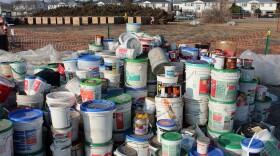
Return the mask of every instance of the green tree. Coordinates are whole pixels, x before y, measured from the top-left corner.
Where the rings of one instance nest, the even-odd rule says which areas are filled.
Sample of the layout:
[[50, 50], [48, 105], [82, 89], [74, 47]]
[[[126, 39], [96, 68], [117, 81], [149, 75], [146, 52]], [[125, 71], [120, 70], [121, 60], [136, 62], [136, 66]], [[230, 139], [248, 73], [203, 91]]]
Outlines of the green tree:
[[235, 14], [240, 13], [241, 13], [242, 7], [237, 5], [236, 5], [234, 2], [230, 8], [230, 12]]

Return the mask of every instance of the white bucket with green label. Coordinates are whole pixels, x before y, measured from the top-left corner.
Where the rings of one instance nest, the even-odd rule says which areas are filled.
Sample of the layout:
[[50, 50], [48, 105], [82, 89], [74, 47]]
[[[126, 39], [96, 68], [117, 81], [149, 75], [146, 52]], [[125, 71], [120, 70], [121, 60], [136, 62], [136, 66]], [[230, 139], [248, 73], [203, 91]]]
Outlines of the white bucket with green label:
[[176, 132], [167, 132], [162, 135], [161, 134], [162, 148], [162, 153], [164, 153], [164, 155], [173, 156], [180, 156], [181, 154], [181, 147], [182, 135], [180, 133]]
[[113, 140], [111, 140], [105, 143], [96, 144], [87, 142], [85, 142], [85, 156], [110, 156], [112, 155], [113, 145]]
[[238, 106], [236, 109], [234, 117], [234, 128], [238, 128], [238, 127], [243, 125], [244, 124], [248, 122], [248, 121], [249, 105], [245, 105], [247, 106]]
[[106, 97], [105, 99], [111, 101], [115, 103], [117, 109], [115, 113], [113, 115], [113, 131], [121, 131], [129, 129], [131, 126], [131, 113], [132, 97], [128, 94], [123, 94], [119, 95], [114, 95]]
[[237, 93], [238, 81], [240, 77], [240, 74], [239, 69], [229, 70], [224, 69], [222, 70], [212, 68], [211, 73], [211, 97], [212, 99], [224, 102], [230, 102], [236, 100]]
[[247, 94], [246, 100], [247, 104], [251, 104], [254, 103], [255, 99], [257, 85], [257, 81], [258, 80], [254, 79], [253, 80], [248, 82], [246, 81], [240, 81], [239, 86], [239, 90], [240, 92], [245, 94], [246, 96]]
[[243, 81], [252, 81], [254, 77], [255, 73], [255, 68], [251, 67], [252, 68], [246, 68], [242, 67], [241, 69], [241, 73], [240, 80]]
[[221, 102], [214, 100], [211, 97], [209, 100], [209, 110], [208, 127], [211, 129], [215, 131], [222, 132], [228, 132], [232, 130], [233, 128], [234, 120], [234, 116], [236, 108], [236, 103], [234, 102]]
[[19, 62], [16, 62], [10, 63], [11, 68], [12, 72], [13, 78], [19, 81], [25, 80], [24, 79], [27, 73], [27, 67], [26, 62], [22, 61], [22, 62], [17, 61]]
[[223, 151], [226, 156], [240, 156], [242, 151], [242, 148], [240, 142], [245, 138], [244, 136], [232, 133], [227, 133], [222, 135], [221, 135], [218, 140], [218, 148]]
[[189, 60], [185, 63], [186, 69], [186, 96], [189, 98], [200, 98], [204, 96], [208, 96], [209, 95], [210, 79], [210, 66], [206, 61], [200, 60]]
[[0, 150], [1, 148], [0, 155], [3, 156], [10, 156], [14, 155], [13, 146], [13, 129], [12, 122], [8, 120], [4, 119], [0, 119]]
[[66, 147], [71, 146], [72, 140], [71, 142], [72, 136], [72, 126], [70, 125], [69, 127], [63, 128], [55, 128], [51, 126], [52, 135], [53, 139], [53, 143], [55, 146], [56, 147]]
[[91, 78], [87, 79], [82, 79], [80, 82], [80, 90], [83, 103], [84, 102], [91, 100], [97, 100], [101, 99], [102, 83], [101, 79], [94, 78]]
[[125, 59], [125, 80], [126, 86], [130, 87], [134, 87], [139, 88], [148, 86], [147, 85], [147, 77], [148, 63], [148, 59], [146, 58], [140, 58], [135, 60], [131, 59]]
[[270, 113], [270, 109], [272, 100], [271, 98], [266, 96], [265, 99], [265, 101], [256, 101], [255, 104], [255, 109], [254, 116], [253, 120], [256, 122], [266, 122]]

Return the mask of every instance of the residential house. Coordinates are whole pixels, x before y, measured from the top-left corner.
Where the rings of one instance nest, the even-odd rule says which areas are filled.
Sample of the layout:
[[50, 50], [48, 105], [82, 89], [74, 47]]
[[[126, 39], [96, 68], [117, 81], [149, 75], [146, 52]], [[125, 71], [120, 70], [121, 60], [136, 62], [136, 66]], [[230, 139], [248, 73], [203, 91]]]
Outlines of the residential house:
[[121, 0], [93, 0], [93, 3], [98, 5], [101, 6], [107, 4], [111, 4], [120, 5], [124, 2]]
[[237, 0], [236, 2], [236, 6], [237, 5], [242, 7], [244, 11], [247, 11], [251, 13], [254, 13], [255, 10], [259, 8], [262, 12], [262, 14], [265, 14], [269, 12], [274, 12], [277, 8], [277, 4], [278, 2], [271, 0]]
[[47, 8], [46, 3], [43, 1], [17, 1], [13, 3], [12, 4], [12, 16], [28, 16], [32, 14], [34, 12], [38, 10], [46, 10]]
[[9, 14], [10, 14], [11, 10], [11, 5], [9, 4], [0, 2], [0, 16], [3, 15], [3, 16]]
[[48, 5], [48, 10], [55, 9], [61, 7], [76, 7], [80, 5], [81, 4], [74, 1], [71, 1], [66, 3], [64, 2], [50, 3]]
[[158, 8], [162, 9], [166, 11], [171, 11], [172, 9], [172, 0], [137, 0], [133, 2], [133, 4], [137, 4], [141, 6], [147, 7]]

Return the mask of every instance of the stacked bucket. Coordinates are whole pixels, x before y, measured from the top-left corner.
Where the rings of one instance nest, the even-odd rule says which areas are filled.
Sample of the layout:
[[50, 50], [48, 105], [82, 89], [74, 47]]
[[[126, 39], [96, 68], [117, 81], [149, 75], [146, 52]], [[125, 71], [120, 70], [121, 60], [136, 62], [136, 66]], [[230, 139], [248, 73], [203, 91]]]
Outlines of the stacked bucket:
[[107, 86], [105, 85], [103, 90], [106, 91], [114, 90], [119, 89], [122, 82], [121, 81], [121, 76], [123, 71], [121, 69], [123, 63], [122, 62], [119, 58], [111, 56], [110, 56], [102, 58], [104, 59], [104, 64], [103, 77], [100, 76], [100, 78], [103, 78], [103, 82], [104, 80], [106, 85], [107, 83]]
[[234, 120], [236, 107], [236, 102], [238, 83], [240, 76], [240, 72], [236, 65], [236, 57], [232, 57], [216, 56], [214, 66], [211, 70], [211, 91], [209, 103], [209, 109], [208, 128], [207, 135], [213, 142], [215, 145], [217, 140], [220, 135], [232, 131], [233, 129]]
[[209, 96], [210, 80], [210, 66], [206, 61], [200, 60], [188, 60], [185, 62], [186, 70], [186, 79], [185, 84], [186, 82], [185, 97], [185, 124], [190, 125], [196, 124], [199, 125], [206, 125], [208, 116], [208, 100]]

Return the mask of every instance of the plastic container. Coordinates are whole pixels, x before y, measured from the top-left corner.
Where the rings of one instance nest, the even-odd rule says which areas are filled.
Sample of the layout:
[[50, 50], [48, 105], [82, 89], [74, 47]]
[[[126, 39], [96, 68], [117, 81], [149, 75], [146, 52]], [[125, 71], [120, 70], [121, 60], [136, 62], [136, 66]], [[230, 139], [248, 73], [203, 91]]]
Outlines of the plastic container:
[[164, 66], [165, 70], [165, 77], [174, 77], [175, 75], [175, 68], [177, 67], [173, 66]]
[[99, 75], [99, 69], [101, 57], [96, 55], [85, 55], [78, 58], [78, 68], [81, 69], [87, 69], [91, 70], [92, 76], [93, 77], [98, 77]]
[[10, 67], [9, 62], [1, 62], [0, 65], [0, 72], [3, 76], [5, 78], [11, 78], [12, 77], [12, 73], [11, 66]]
[[134, 49], [135, 53], [136, 51], [137, 56], [138, 56], [143, 53], [142, 45], [138, 38], [130, 37], [132, 38], [129, 38], [126, 40], [125, 41], [123, 44], [126, 48], [130, 49]]
[[147, 88], [133, 88], [125, 87], [125, 92], [130, 95], [131, 95], [132, 99], [132, 108], [136, 108], [138, 107], [143, 108], [143, 106], [145, 102], [145, 97], [147, 97], [148, 93], [148, 92]]
[[43, 113], [41, 110], [33, 109], [27, 109], [23, 110], [17, 110], [10, 113], [9, 112], [8, 118], [13, 122], [13, 126], [14, 134], [13, 133], [14, 139], [14, 152], [22, 154], [33, 153], [38, 151], [42, 149], [43, 145], [42, 144], [42, 131], [43, 117]]
[[242, 151], [241, 156], [248, 156], [261, 154], [262, 150], [264, 147], [264, 145], [262, 141], [258, 139], [256, 139], [250, 140], [253, 138], [245, 138], [241, 141]]
[[208, 153], [208, 148], [210, 143], [210, 139], [207, 137], [200, 137], [196, 140], [197, 144], [197, 152], [202, 155], [204, 155]]
[[91, 100], [97, 100], [101, 99], [102, 83], [101, 79], [94, 78], [90, 78], [88, 79], [82, 79], [80, 82], [81, 89], [80, 89], [82, 100], [83, 102]]
[[267, 87], [262, 85], [258, 85], [256, 91], [256, 95], [255, 100], [260, 101], [265, 101], [268, 88]]
[[72, 142], [74, 142], [78, 140], [79, 128], [80, 115], [79, 112], [75, 111], [76, 110], [71, 110], [70, 113], [70, 121], [72, 128]]
[[224, 69], [225, 59], [225, 57], [223, 56], [216, 56], [214, 62], [214, 68], [219, 69]]
[[176, 123], [172, 120], [168, 119], [160, 119], [162, 120], [158, 120], [156, 123], [157, 129], [157, 138], [158, 140], [156, 141], [161, 142], [161, 135], [162, 135], [167, 132], [176, 131], [177, 129]]
[[134, 149], [130, 147], [124, 145], [120, 145], [122, 146], [117, 147], [116, 151], [114, 153], [115, 156], [137, 156], [137, 151]]
[[148, 154], [148, 149], [149, 145], [148, 141], [150, 136], [148, 135], [139, 135], [141, 136], [131, 133], [133, 132], [126, 134], [126, 146], [127, 146], [134, 149], [135, 150], [136, 150], [138, 156], [147, 156]]
[[156, 110], [155, 101], [156, 100], [150, 97], [145, 97], [145, 101], [143, 109], [143, 111], [149, 114], [154, 114]]
[[239, 90], [240, 92], [245, 94], [246, 95], [247, 95], [246, 99], [246, 103], [249, 104], [250, 104], [254, 103], [255, 99], [256, 90], [257, 86], [257, 81], [256, 79], [252, 79], [254, 80], [249, 82], [244, 81], [240, 81], [239, 86]]
[[223, 102], [231, 102], [236, 100], [237, 92], [238, 82], [240, 75], [239, 71], [238, 69], [232, 70], [220, 70], [213, 68], [212, 67], [211, 74], [211, 94], [210, 94], [212, 99], [217, 100]]
[[16, 99], [17, 99], [16, 101], [18, 106], [26, 106], [37, 109], [41, 109], [43, 105], [43, 95], [22, 95], [22, 92], [18, 92], [17, 94], [16, 92]]
[[105, 143], [93, 144], [94, 143], [85, 142], [85, 156], [96, 156], [94, 155], [108, 156], [112, 155], [113, 146], [113, 142], [114, 141], [110, 140]]
[[133, 132], [137, 135], [144, 135], [148, 134], [149, 122], [148, 114], [144, 113], [145, 114], [140, 113], [136, 113], [136, 114], [133, 121]]
[[135, 32], [136, 33], [141, 31], [141, 23], [126, 23], [126, 28], [127, 32]]
[[147, 77], [148, 63], [148, 59], [143, 57], [135, 60], [129, 59], [125, 59], [125, 76], [126, 74], [125, 80], [126, 86], [135, 88], [139, 88], [146, 87], [147, 85]]
[[77, 69], [75, 73], [76, 73], [76, 76], [80, 79], [92, 78], [91, 77], [91, 70], [89, 69]]
[[249, 82], [253, 80], [254, 78], [255, 72], [255, 68], [254, 67], [248, 68], [241, 67], [241, 73], [240, 80], [243, 81], [248, 81]]
[[167, 57], [165, 53], [162, 48], [158, 47], [155, 48], [153, 48], [148, 54], [148, 58], [149, 56], [150, 63], [152, 70], [153, 73], [157, 75], [158, 74], [164, 74], [165, 70], [164, 71], [164, 66], [170, 65], [169, 59]]
[[253, 120], [256, 122], [267, 122], [268, 117], [270, 113], [270, 109], [272, 101], [273, 100], [269, 97], [265, 97], [265, 101], [256, 101], [255, 104], [255, 108]]
[[78, 68], [77, 63], [78, 62], [77, 59], [67, 59], [69, 60], [64, 60], [63, 62], [65, 71], [75, 72], [77, 69]]
[[[83, 103], [80, 108], [83, 118], [84, 127], [85, 139], [86, 141], [91, 143], [98, 144], [110, 141], [112, 139], [113, 123], [113, 114], [116, 110], [116, 107], [114, 103], [110, 101], [104, 100], [91, 100], [93, 101], [88, 101]], [[96, 125], [97, 126], [92, 126], [92, 125]]]
[[89, 43], [88, 46], [89, 46], [89, 50], [96, 52], [97, 51], [102, 51], [103, 49], [103, 45], [102, 44], [98, 45], [94, 43]]
[[[224, 153], [219, 149], [212, 146], [209, 146], [207, 156], [224, 156]], [[193, 147], [192, 148], [189, 153], [189, 156], [201, 156], [197, 151], [197, 147], [195, 146]]]
[[161, 134], [162, 148], [162, 152], [166, 155], [179, 155], [177, 156], [181, 155], [181, 147], [182, 135], [180, 133], [176, 132], [167, 132], [162, 135]]
[[234, 120], [234, 116], [236, 108], [236, 103], [234, 102], [221, 102], [214, 100], [211, 97], [209, 100], [209, 110], [208, 127], [211, 129], [215, 131], [222, 132], [228, 132], [232, 130], [233, 128]]
[[116, 56], [117, 56], [123, 59], [127, 58], [128, 59], [136, 59], [137, 55], [138, 55], [137, 53], [134, 49], [130, 49], [123, 47], [119, 46], [116, 50]]
[[65, 128], [70, 126], [70, 110], [71, 104], [67, 103], [49, 103], [48, 106], [51, 113], [51, 117], [52, 125], [54, 128], [59, 128], [57, 129]]
[[223, 151], [225, 155], [234, 156], [240, 156], [242, 151], [242, 149], [240, 143], [245, 137], [244, 136], [232, 133], [228, 133], [221, 135], [218, 140], [218, 148]]
[[57, 92], [53, 92], [46, 95], [46, 102], [47, 104], [52, 103], [68, 103], [72, 106], [71, 107], [76, 103], [76, 99], [75, 94], [74, 94], [70, 92], [63, 91], [59, 91]]
[[10, 156], [14, 155], [13, 146], [13, 126], [11, 121], [4, 119], [0, 119], [0, 144], [1, 150], [0, 155], [3, 156]]
[[158, 143], [158, 139], [157, 136], [154, 136], [150, 138], [149, 141], [149, 156], [156, 156], [157, 151], [161, 149], [162, 145], [159, 141]]
[[105, 73], [112, 74], [118, 74], [119, 72], [119, 58], [115, 57], [104, 57]]
[[209, 94], [210, 88], [210, 66], [206, 61], [198, 60], [189, 60], [185, 63], [186, 69], [186, 96], [189, 98], [200, 98], [204, 96], [208, 96]]
[[128, 94], [123, 94], [119, 95], [114, 95], [108, 96], [104, 99], [111, 101], [115, 103], [117, 109], [115, 113], [113, 115], [113, 131], [123, 131], [129, 129], [131, 126], [131, 113], [132, 97]]
[[52, 135], [53, 139], [53, 143], [55, 146], [56, 147], [66, 147], [71, 146], [72, 134], [72, 126], [70, 125], [69, 127], [61, 128], [57, 128], [51, 127]]
[[12, 72], [12, 75], [15, 80], [19, 81], [23, 81], [27, 73], [27, 67], [26, 62], [22, 61], [15, 61], [17, 62], [10, 63], [11, 68]]
[[36, 78], [36, 76], [25, 76], [24, 85], [24, 90], [27, 95], [29, 95], [29, 93], [32, 89], [33, 84]]
[[191, 99], [185, 97], [185, 115], [184, 113], [185, 122], [186, 124], [191, 125], [197, 124], [198, 125], [206, 125], [208, 117], [208, 97], [205, 96], [199, 100]]
[[234, 117], [234, 128], [238, 128], [238, 127], [243, 125], [244, 124], [248, 122], [249, 106], [250, 105], [245, 105], [247, 106], [238, 106], [236, 109]]
[[29, 95], [37, 95], [42, 93], [43, 92], [44, 92], [46, 84], [47, 84], [45, 79], [39, 77], [35, 77], [37, 78], [34, 80], [33, 86], [32, 84], [32, 88], [29, 92]]
[[182, 128], [183, 124], [183, 105], [184, 107], [183, 99], [181, 98], [161, 98], [158, 96], [155, 97], [156, 113], [157, 121], [159, 121], [161, 119], [168, 119], [175, 120], [178, 130], [179, 130]]
[[67, 83], [65, 87], [67, 90], [75, 94], [76, 95], [80, 95], [80, 80], [78, 78], [74, 78], [69, 81]]
[[52, 155], [55, 156], [70, 156], [71, 154], [71, 145], [67, 147], [58, 147], [54, 146], [54, 145], [53, 143], [50, 147], [51, 151], [52, 151]]
[[108, 87], [111, 88], [119, 88], [120, 84], [120, 74], [112, 74], [104, 73], [104, 78], [108, 79], [109, 82]]

